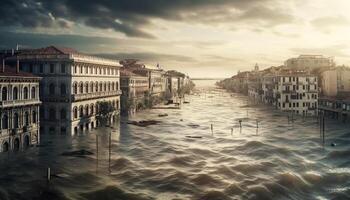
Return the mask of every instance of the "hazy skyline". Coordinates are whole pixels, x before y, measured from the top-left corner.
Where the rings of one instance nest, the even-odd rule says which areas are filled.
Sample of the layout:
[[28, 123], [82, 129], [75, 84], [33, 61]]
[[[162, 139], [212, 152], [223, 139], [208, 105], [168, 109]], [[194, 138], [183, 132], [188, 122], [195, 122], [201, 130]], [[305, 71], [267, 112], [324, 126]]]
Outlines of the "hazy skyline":
[[350, 51], [348, 35], [350, 34], [350, 2], [346, 0], [312, 0], [308, 1], [296, 0], [179, 0], [166, 1], [158, 0], [145, 0], [141, 1], [131, 0], [104, 1], [83, 0], [79, 1], [59, 0], [41, 1], [29, 0], [19, 1], [3, 0], [0, 9], [2, 16], [0, 20], [0, 48], [14, 48], [17, 43], [24, 47], [41, 47], [53, 44], [60, 46], [72, 47], [82, 52], [118, 59], [127, 58], [137, 58], [149, 65], [159, 64], [166, 69], [174, 69], [187, 73], [192, 77], [228, 77], [240, 70], [250, 70], [257, 62], [262, 69], [272, 65], [279, 66], [288, 58], [301, 54], [321, 54], [334, 57], [337, 64], [349, 65], [350, 61], [349, 57]]

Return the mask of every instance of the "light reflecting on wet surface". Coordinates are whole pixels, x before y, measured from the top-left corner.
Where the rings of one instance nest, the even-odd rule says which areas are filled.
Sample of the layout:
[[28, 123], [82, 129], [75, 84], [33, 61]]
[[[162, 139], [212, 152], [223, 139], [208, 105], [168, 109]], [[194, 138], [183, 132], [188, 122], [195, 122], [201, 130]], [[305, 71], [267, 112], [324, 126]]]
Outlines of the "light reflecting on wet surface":
[[[140, 127], [126, 124], [127, 119], [122, 117], [120, 125], [115, 125], [115, 131], [109, 128], [70, 138], [63, 136], [43, 136], [43, 146], [30, 149], [24, 152], [4, 154], [0, 155], [1, 162], [0, 187], [0, 199], [137, 199], [254, 199], [350, 199], [349, 141], [350, 133], [350, 126], [327, 119], [326, 132], [327, 136], [325, 148], [321, 142], [316, 118], [296, 118], [296, 122], [288, 124], [287, 116], [267, 106], [255, 105], [243, 96], [205, 86], [214, 82], [196, 81], [199, 92], [185, 98], [191, 103], [181, 105], [181, 110], [148, 110], [137, 114], [128, 120], [139, 120], [150, 119], [161, 120], [160, 124], [147, 127]], [[69, 157], [60, 155], [66, 151], [79, 150], [85, 149], [95, 154], [84, 157]], [[108, 149], [108, 134], [112, 130], [112, 141], [111, 174], [109, 174]], [[53, 174], [59, 174], [59, 178], [53, 177], [48, 185], [45, 178], [47, 166], [51, 168]], [[99, 132], [99, 162], [96, 162], [96, 132]], [[239, 127], [238, 120], [242, 120], [242, 131]], [[157, 116], [167, 112], [165, 117]], [[260, 129], [256, 129], [258, 119]], [[333, 148], [330, 143], [338, 144]], [[213, 123], [213, 134], [210, 128]]]

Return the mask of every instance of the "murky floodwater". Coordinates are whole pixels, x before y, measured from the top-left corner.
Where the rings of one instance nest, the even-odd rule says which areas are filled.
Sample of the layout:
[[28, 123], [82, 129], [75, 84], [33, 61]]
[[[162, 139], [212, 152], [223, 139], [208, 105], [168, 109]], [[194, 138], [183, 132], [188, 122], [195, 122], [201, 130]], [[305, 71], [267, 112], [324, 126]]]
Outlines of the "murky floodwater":
[[[70, 138], [62, 136], [51, 137], [43, 136], [43, 146], [34, 148], [24, 152], [4, 154], [0, 155], [0, 199], [91, 199], [95, 200], [106, 199], [128, 200], [159, 199], [206, 199], [210, 200], [241, 199], [350, 199], [350, 130], [349, 126], [328, 120], [326, 128], [327, 137], [325, 147], [320, 142], [317, 120], [312, 118], [305, 119], [297, 118], [295, 123], [289, 125], [286, 115], [274, 110], [270, 107], [255, 105], [245, 97], [237, 94], [232, 95], [224, 91], [205, 86], [208, 82], [201, 81], [196, 83], [201, 90], [197, 95], [188, 96], [186, 100], [191, 104], [183, 104], [181, 110], [150, 110], [139, 113], [132, 120], [154, 119], [161, 120], [160, 124], [144, 128], [124, 123], [127, 119], [121, 119], [122, 123], [118, 125], [112, 135], [111, 175], [108, 171], [108, 133], [111, 129], [101, 130], [99, 140], [99, 160], [97, 169], [96, 154], [85, 157], [69, 157], [61, 156], [61, 152], [83, 149], [96, 153], [96, 139], [95, 132]], [[65, 174], [58, 178], [53, 178], [48, 185], [45, 176], [47, 167], [51, 167], [53, 174]], [[240, 132], [238, 120], [242, 119], [242, 129]], [[167, 117], [158, 117], [162, 113], [168, 113]], [[256, 119], [260, 123], [257, 131]], [[213, 135], [210, 127], [213, 123]], [[334, 148], [330, 143], [337, 143]]]

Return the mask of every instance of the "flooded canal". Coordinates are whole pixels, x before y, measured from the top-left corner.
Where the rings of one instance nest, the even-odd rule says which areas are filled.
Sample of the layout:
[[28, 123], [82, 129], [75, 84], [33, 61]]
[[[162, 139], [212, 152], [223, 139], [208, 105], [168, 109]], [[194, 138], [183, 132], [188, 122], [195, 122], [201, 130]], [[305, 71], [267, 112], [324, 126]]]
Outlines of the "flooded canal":
[[[164, 200], [195, 199], [219, 200], [237, 199], [350, 199], [350, 126], [330, 120], [326, 120], [326, 142], [324, 148], [320, 139], [317, 119], [296, 117], [295, 123], [288, 123], [287, 115], [267, 106], [255, 105], [244, 96], [237, 94], [232, 94], [214, 88], [213, 81], [196, 81], [198, 94], [185, 97], [189, 104], [182, 104], [180, 110], [146, 110], [128, 119], [122, 118], [121, 123], [115, 126], [116, 130], [108, 129], [93, 131], [87, 134], [69, 137], [65, 136], [42, 136], [42, 146], [32, 148], [27, 151], [0, 155], [0, 199], [35, 199], [122, 200], [160, 199]], [[146, 120], [144, 119], [160, 120], [159, 124], [146, 127], [140, 127], [125, 123], [129, 120]], [[82, 156], [61, 156], [63, 152], [82, 149], [89, 151], [94, 155]], [[112, 131], [111, 161], [109, 174], [108, 145], [108, 134]], [[49, 166], [54, 176], [48, 184], [46, 178], [46, 171]], [[96, 133], [99, 133], [99, 143], [98, 163], [96, 159]], [[242, 129], [239, 128], [239, 120], [242, 120]], [[169, 114], [160, 118], [158, 114]]]

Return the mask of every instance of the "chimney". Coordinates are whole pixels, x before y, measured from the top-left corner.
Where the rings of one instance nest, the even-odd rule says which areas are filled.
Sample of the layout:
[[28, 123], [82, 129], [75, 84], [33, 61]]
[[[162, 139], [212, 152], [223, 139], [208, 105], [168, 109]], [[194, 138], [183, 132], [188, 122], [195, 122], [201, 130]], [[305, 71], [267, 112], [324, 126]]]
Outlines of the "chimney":
[[19, 73], [19, 59], [17, 57], [17, 64], [16, 69], [16, 73]]

